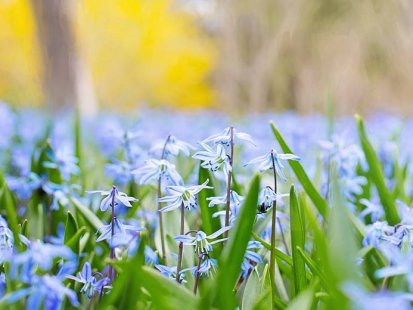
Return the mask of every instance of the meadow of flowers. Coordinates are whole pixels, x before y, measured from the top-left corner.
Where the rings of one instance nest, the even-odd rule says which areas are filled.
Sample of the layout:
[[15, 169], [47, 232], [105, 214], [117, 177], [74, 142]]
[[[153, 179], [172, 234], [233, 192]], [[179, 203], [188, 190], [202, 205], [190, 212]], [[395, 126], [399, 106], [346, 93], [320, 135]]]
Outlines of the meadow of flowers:
[[52, 118], [39, 111], [11, 109], [2, 103], [0, 109], [0, 298], [1, 308], [13, 309], [263, 309], [410, 309], [413, 298], [413, 232], [412, 196], [413, 121], [379, 115], [364, 120], [359, 116], [333, 119], [318, 115], [303, 117], [291, 113], [247, 117], [235, 120], [210, 112], [188, 114], [147, 111], [126, 116], [105, 113], [92, 120], [82, 119], [76, 114], [66, 113]]

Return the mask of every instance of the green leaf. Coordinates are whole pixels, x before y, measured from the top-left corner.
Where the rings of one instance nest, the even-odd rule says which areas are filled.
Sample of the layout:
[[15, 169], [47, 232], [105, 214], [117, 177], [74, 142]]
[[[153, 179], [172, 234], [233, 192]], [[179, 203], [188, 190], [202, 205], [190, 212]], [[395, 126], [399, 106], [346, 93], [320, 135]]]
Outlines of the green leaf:
[[81, 227], [81, 228], [77, 230], [75, 234], [69, 239], [64, 242], [64, 244], [70, 248], [74, 253], [79, 254], [80, 252], [80, 239], [82, 238], [86, 231], [86, 227]]
[[[259, 277], [257, 273], [253, 271], [247, 279], [245, 287], [242, 298], [242, 307], [240, 307], [244, 310], [251, 310], [257, 302], [259, 300], [261, 293], [260, 285], [260, 281]], [[269, 305], [271, 305], [271, 298], [270, 301]]]
[[218, 273], [215, 280], [216, 285], [215, 286], [216, 293], [215, 298], [215, 305], [221, 309], [234, 309], [236, 305], [233, 289], [241, 271], [241, 266], [251, 235], [252, 230], [256, 215], [260, 179], [257, 174], [253, 179], [234, 226], [230, 231], [229, 238], [219, 259], [219, 266]]
[[9, 227], [13, 233], [14, 240], [16, 241], [17, 247], [21, 246], [19, 235], [20, 229], [19, 230], [18, 218], [16, 206], [12, 193], [9, 189], [7, 185], [4, 176], [0, 171], [0, 207], [1, 212], [5, 217], [8, 223]]
[[[213, 214], [218, 211], [217, 206], [209, 207], [207, 199], [209, 197], [217, 196], [213, 189], [205, 189], [198, 193], [198, 203], [200, 211], [201, 219], [202, 223], [201, 226], [203, 231], [208, 235], [220, 229], [220, 223], [219, 218], [213, 218]], [[198, 184], [203, 184], [209, 178], [209, 185], [213, 187], [212, 180], [213, 180], [208, 170], [201, 167], [199, 167], [199, 171]]]
[[381, 164], [376, 153], [367, 136], [363, 119], [360, 116], [356, 115], [357, 126], [360, 142], [366, 158], [369, 168], [369, 174], [371, 175], [371, 179], [375, 185], [382, 205], [384, 209], [387, 221], [391, 225], [395, 225], [399, 223], [400, 219], [397, 211], [397, 207], [388, 188], [386, 184]]
[[313, 289], [307, 289], [300, 294], [290, 303], [286, 309], [289, 310], [296, 310], [311, 309], [311, 307], [314, 297], [314, 293]]
[[[288, 161], [294, 173], [313, 203], [323, 217], [326, 218], [328, 207], [327, 202], [316, 189], [310, 180], [300, 163], [296, 161]], [[273, 122], [271, 122], [270, 125], [274, 135], [284, 153], [293, 153], [285, 141], [281, 134], [275, 126]]]
[[298, 247], [297, 246], [297, 251], [301, 256], [304, 260], [307, 265], [313, 274], [320, 278], [321, 283], [326, 290], [329, 288], [329, 285], [327, 280], [324, 274], [316, 263], [317, 262], [314, 262], [312, 258], [307, 255], [302, 248]]
[[69, 198], [73, 204], [76, 208], [82, 215], [85, 219], [93, 228], [97, 230], [104, 225], [101, 221], [87, 206], [83, 205], [80, 201], [73, 197]]
[[64, 236], [64, 242], [66, 245], [66, 242], [74, 236], [78, 230], [78, 225], [75, 219], [69, 210], [67, 213], [67, 217], [66, 222]]
[[305, 242], [305, 233], [304, 222], [303, 217], [300, 210], [298, 200], [295, 191], [294, 186], [292, 186], [290, 192], [290, 223], [291, 241], [292, 249], [293, 267], [295, 294], [297, 294], [305, 289], [307, 285], [305, 265], [304, 261], [297, 248], [304, 248]]

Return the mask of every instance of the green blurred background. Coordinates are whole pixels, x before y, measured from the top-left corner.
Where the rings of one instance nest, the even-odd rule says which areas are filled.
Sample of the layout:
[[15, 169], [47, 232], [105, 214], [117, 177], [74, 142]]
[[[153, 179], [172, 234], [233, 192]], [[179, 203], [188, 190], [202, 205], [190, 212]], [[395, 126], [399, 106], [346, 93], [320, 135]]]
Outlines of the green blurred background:
[[231, 112], [257, 112], [294, 109], [301, 113], [325, 112], [329, 104], [334, 106], [335, 113], [365, 113], [381, 110], [409, 114], [413, 114], [413, 2], [408, 0], [222, 0], [0, 0], [0, 99], [15, 106], [46, 106], [53, 110], [63, 106], [79, 105], [85, 113], [95, 113], [99, 107], [108, 107], [123, 111], [137, 107], [165, 107], [182, 109], [211, 108]]

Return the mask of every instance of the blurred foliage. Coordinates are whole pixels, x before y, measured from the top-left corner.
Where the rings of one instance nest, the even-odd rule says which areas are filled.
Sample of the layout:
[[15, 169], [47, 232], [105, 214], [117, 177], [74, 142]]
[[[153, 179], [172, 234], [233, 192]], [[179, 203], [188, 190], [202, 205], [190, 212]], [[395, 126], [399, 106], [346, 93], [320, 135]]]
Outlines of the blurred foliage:
[[[213, 92], [206, 80], [214, 62], [216, 51], [210, 39], [197, 28], [191, 16], [174, 6], [171, 0], [132, 1], [128, 0], [110, 1], [87, 0], [76, 2], [75, 13], [75, 29], [78, 39], [78, 50], [92, 74], [96, 95], [100, 104], [121, 107], [134, 107], [139, 101], [144, 101], [151, 105], [160, 103], [179, 104], [186, 107], [210, 105], [213, 101]], [[15, 104], [29, 104], [42, 102], [41, 85], [41, 68], [34, 23], [29, 0], [2, 0], [0, 4], [0, 16], [6, 27], [0, 28], [0, 98]]]
[[[413, 82], [411, 74], [413, 61], [413, 5], [411, 1], [364, 0], [298, 0], [293, 2], [284, 0], [230, 0], [226, 1], [206, 0], [108, 0], [104, 2], [96, 0], [73, 1], [74, 28], [77, 38], [77, 50], [86, 76], [92, 75], [94, 97], [103, 105], [129, 108], [143, 102], [150, 106], [165, 104], [178, 107], [201, 107], [214, 105], [229, 111], [263, 111], [276, 108], [289, 108], [304, 112], [325, 109], [326, 101], [335, 102], [336, 112], [368, 112], [372, 108], [401, 109], [412, 112], [413, 91], [410, 86]], [[46, 101], [41, 90], [42, 70], [30, 0], [0, 0], [0, 17], [3, 22], [0, 31], [0, 98], [15, 104], [31, 104]], [[197, 12], [187, 9], [194, 5], [202, 8]]]

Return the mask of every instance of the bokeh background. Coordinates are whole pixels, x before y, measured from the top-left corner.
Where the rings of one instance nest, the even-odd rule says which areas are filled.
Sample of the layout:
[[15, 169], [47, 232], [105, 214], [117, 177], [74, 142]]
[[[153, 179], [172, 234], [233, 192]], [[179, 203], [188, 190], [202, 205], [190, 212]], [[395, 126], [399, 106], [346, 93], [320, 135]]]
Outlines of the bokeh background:
[[66, 106], [79, 106], [83, 112], [92, 114], [102, 107], [125, 111], [138, 107], [146, 108], [191, 109], [205, 108], [237, 113], [254, 113], [292, 109], [301, 113], [324, 112], [331, 110], [338, 114], [359, 112], [368, 113], [380, 110], [408, 115], [413, 113], [413, 2], [408, 0], [221, 0], [0, 0], [0, 99], [15, 106], [44, 106], [51, 110]]

